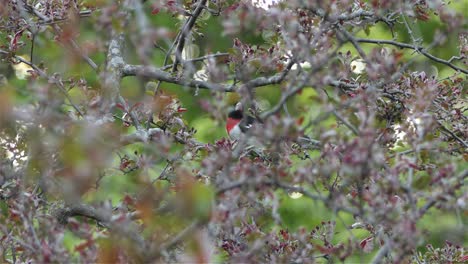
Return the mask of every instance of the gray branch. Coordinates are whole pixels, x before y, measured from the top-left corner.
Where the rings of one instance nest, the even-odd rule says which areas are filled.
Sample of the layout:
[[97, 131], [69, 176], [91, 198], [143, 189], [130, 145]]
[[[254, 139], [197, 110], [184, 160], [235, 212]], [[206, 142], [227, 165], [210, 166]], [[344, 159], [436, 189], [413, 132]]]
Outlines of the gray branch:
[[103, 85], [102, 89], [103, 93], [104, 101], [102, 108], [102, 110], [110, 109], [115, 104], [118, 99], [120, 92], [120, 83], [122, 76], [122, 69], [125, 64], [122, 53], [124, 42], [124, 35], [121, 33], [114, 33], [110, 41], [107, 54], [107, 62], [105, 70], [103, 74]]
[[[232, 92], [236, 91], [236, 87], [232, 85], [212, 83], [213, 82], [195, 80], [191, 78], [188, 79], [174, 76], [173, 75], [158, 68], [152, 66], [134, 65], [130, 65], [128, 64], [123, 66], [122, 71], [122, 76], [139, 76], [151, 79], [190, 87], [195, 88], [207, 89], [215, 91]], [[285, 78], [287, 74], [292, 66], [292, 64], [279, 74], [274, 75], [269, 77], [259, 77], [251, 80], [245, 83], [246, 86], [253, 88], [269, 85], [281, 83]]]

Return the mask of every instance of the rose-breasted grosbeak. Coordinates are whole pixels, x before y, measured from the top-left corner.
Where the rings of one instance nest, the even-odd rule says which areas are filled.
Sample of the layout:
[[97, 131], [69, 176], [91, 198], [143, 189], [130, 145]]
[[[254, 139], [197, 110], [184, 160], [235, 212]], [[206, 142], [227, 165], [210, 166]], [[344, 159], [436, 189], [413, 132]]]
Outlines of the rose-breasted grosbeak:
[[[229, 112], [226, 125], [226, 130], [230, 138], [237, 141], [241, 140], [244, 137], [250, 127], [251, 128], [254, 124], [264, 123], [258, 119], [243, 113], [242, 104], [238, 103], [235, 107], [235, 109]], [[308, 149], [320, 149], [322, 144], [318, 141], [303, 135], [299, 137], [293, 141], [302, 147]], [[255, 147], [260, 150], [264, 149], [264, 145], [254, 138], [248, 138], [247, 143], [246, 141], [248, 147]]]
[[246, 133], [248, 129], [252, 127], [253, 123], [256, 122], [256, 119], [248, 115], [244, 115], [242, 110], [242, 106], [239, 102], [235, 108], [235, 109], [229, 112], [226, 125], [226, 130], [231, 139], [240, 140], [245, 133]]

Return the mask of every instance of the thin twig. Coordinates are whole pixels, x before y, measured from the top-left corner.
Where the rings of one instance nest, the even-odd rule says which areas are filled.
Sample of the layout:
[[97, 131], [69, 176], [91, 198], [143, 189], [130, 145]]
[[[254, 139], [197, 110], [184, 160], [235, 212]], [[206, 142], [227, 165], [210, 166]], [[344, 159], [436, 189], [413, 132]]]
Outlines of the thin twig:
[[[429, 200], [419, 209], [419, 217], [421, 217], [431, 208], [436, 204], [437, 200], [437, 198], [433, 198]], [[454, 177], [454, 178], [456, 181], [456, 182], [460, 181], [461, 182], [465, 181], [468, 176], [468, 169], [463, 171], [462, 172]], [[458, 185], [458, 183], [454, 183], [456, 184], [454, 185]], [[462, 183], [460, 186], [464, 186]]]
[[[58, 87], [75, 110], [80, 116], [84, 116], [84, 115], [78, 107], [79, 106], [75, 105], [71, 98], [64, 87], [62, 82], [54, 78], [49, 77], [46, 73], [37, 66], [34, 64], [26, 60], [19, 56], [16, 55], [12, 57], [14, 58], [23, 63], [24, 63], [32, 68], [38, 73], [40, 77], [45, 79], [53, 83]], [[9, 52], [0, 49], [0, 53], [7, 54], [9, 54]]]
[[339, 25], [338, 27], [339, 31], [340, 32], [344, 35], [346, 39], [350, 41], [351, 43], [355, 48], [356, 49], [363, 60], [367, 61], [367, 57], [364, 51], [360, 45], [358, 43], [357, 39], [347, 32], [347, 30], [343, 28], [343, 27]]
[[347, 127], [356, 135], [359, 135], [359, 130], [355, 127], [347, 120], [342, 116], [335, 110], [333, 113], [338, 119], [339, 120]]
[[[228, 53], [216, 53], [214, 54], [210, 54], [200, 57], [188, 60], [187, 60], [183, 63], [191, 63], [203, 61], [211, 58], [222, 57], [231, 55]], [[162, 70], [166, 70], [173, 67], [174, 64], [168, 64], [170, 65], [166, 65], [160, 68]]]
[[59, 209], [55, 212], [55, 216], [61, 224], [67, 224], [69, 218], [75, 216], [80, 216], [89, 218], [95, 220], [105, 227], [119, 234], [123, 237], [127, 238], [135, 244], [135, 248], [141, 256], [148, 256], [147, 245], [143, 237], [139, 233], [136, 225], [126, 222], [124, 223], [120, 222], [116, 222], [112, 220], [112, 213], [108, 211], [100, 209], [100, 211], [92, 206], [82, 203], [76, 203], [67, 205]]
[[32, 34], [31, 42], [30, 57], [30, 63], [33, 64], [34, 48], [35, 44], [35, 40], [36, 34], [35, 32], [31, 32]]
[[132, 112], [124, 98], [120, 95], [119, 95], [118, 99], [120, 103], [124, 108], [126, 113], [130, 116], [130, 120], [131, 119], [133, 124], [137, 130], [141, 130], [141, 127], [138, 118], [133, 111]]
[[[77, 54], [93, 68], [93, 70], [97, 70], [98, 68], [97, 64], [90, 58], [85, 54], [82, 51], [74, 39], [69, 39], [65, 42], [68, 42], [73, 51]], [[33, 14], [45, 22], [48, 23], [53, 22], [54, 20], [46, 16], [40, 12], [32, 6], [25, 4], [25, 10]], [[52, 26], [56, 34], [58, 35], [62, 34], [61, 29], [57, 24], [53, 23], [52, 24]]]
[[163, 252], [171, 249], [177, 245], [181, 242], [189, 235], [195, 231], [199, 226], [200, 224], [200, 220], [194, 220], [192, 223], [168, 241], [164, 243], [159, 247], [156, 249], [151, 251], [154, 255], [150, 257], [153, 258], [157, 256]]
[[439, 63], [446, 65], [455, 70], [468, 74], [468, 69], [463, 69], [453, 64], [449, 61], [436, 57], [433, 55], [429, 53], [422, 47], [409, 44], [395, 41], [391, 40], [367, 39], [363, 38], [356, 38], [355, 40], [358, 42], [362, 43], [366, 43], [384, 45], [382, 44], [392, 45], [401, 48], [413, 49], [418, 51], [423, 55], [432, 60]]
[[[281, 110], [282, 106], [282, 105], [286, 103], [288, 99], [295, 95], [302, 89], [303, 89], [313, 75], [317, 72], [325, 65], [329, 62], [328, 58], [329, 58], [336, 54], [336, 53], [341, 46], [338, 46], [337, 48], [328, 55], [326, 61], [325, 59], [315, 65], [314, 66], [306, 76], [303, 76], [303, 78], [295, 87], [291, 88], [285, 93], [282, 96], [279, 102], [272, 108], [268, 111], [264, 112], [260, 117], [262, 121], [270, 116], [275, 114]], [[284, 71], [282, 78], [287, 74], [287, 70], [285, 73]]]
[[202, 12], [203, 11], [206, 4], [207, 0], [201, 0], [198, 4], [196, 8], [191, 17], [187, 20], [182, 29], [178, 42], [177, 49], [176, 47], [175, 60], [172, 69], [172, 70], [176, 72], [177, 66], [182, 60], [182, 59], [181, 55], [184, 48], [186, 39], [189, 35], [195, 23], [199, 16]]
[[442, 129], [444, 131], [459, 142], [466, 148], [468, 147], [468, 145], [466, 141], [459, 137], [452, 131], [447, 128], [439, 121], [437, 121], [438, 124]]

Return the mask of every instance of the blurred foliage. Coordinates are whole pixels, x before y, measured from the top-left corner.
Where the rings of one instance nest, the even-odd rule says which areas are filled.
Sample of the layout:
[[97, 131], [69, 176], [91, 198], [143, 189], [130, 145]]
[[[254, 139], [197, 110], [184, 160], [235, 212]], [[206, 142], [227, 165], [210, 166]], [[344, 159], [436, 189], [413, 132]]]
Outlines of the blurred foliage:
[[[142, 235], [149, 238], [155, 234], [179, 233], [193, 218], [204, 222], [210, 219], [216, 194], [212, 186], [198, 180], [201, 164], [196, 162], [210, 156], [203, 151], [195, 162], [191, 157], [178, 157], [183, 147], [172, 144], [168, 147], [162, 143], [156, 146], [140, 143], [121, 147], [112, 153], [102, 151], [112, 144], [93, 137], [93, 133], [103, 133], [109, 137], [115, 133], [130, 134], [136, 130], [131, 127], [125, 127], [125, 120], [116, 119], [115, 124], [97, 131], [83, 124], [67, 125], [68, 136], [63, 138], [45, 137], [45, 145], [49, 144], [58, 148], [57, 159], [71, 177], [81, 177], [78, 182], [70, 180], [70, 193], [77, 192], [85, 202], [119, 205], [128, 202], [128, 207], [139, 207], [143, 213], [141, 220], [143, 226], [148, 227]], [[295, 232], [303, 228], [309, 232], [331, 219], [336, 223], [334, 242], [338, 243], [354, 237], [360, 241], [370, 235], [366, 230], [349, 230], [348, 226], [357, 221], [352, 214], [331, 212], [323, 203], [304, 197], [294, 199], [287, 193], [277, 189], [276, 194], [279, 200], [278, 212], [283, 223], [279, 227], [269, 215], [255, 219], [257, 225], [262, 225], [269, 230], [287, 230]], [[31, 60], [51, 74], [56, 73], [60, 74], [72, 101], [87, 101], [89, 94], [100, 90], [102, 84], [99, 74], [55, 38], [51, 30], [47, 30], [34, 38], [34, 54]], [[215, 113], [206, 110], [206, 103], [221, 102], [228, 108], [232, 108], [241, 97], [227, 93], [184, 87], [163, 82], [160, 86], [160, 91], [177, 99], [181, 107], [189, 110], [178, 114], [186, 127], [195, 129], [194, 138], [202, 143], [213, 144], [227, 137], [223, 120], [215, 119]], [[284, 106], [294, 122], [304, 119], [300, 125], [311, 138], [320, 138], [326, 130], [332, 130], [348, 139], [353, 137], [334, 115], [324, 117], [318, 130], [311, 121], [321, 117], [330, 110], [324, 108], [323, 99], [340, 102], [342, 94], [334, 88], [320, 90], [307, 86]], [[254, 24], [234, 34], [223, 34], [223, 16], [210, 15], [202, 18], [197, 32], [189, 38], [202, 54], [224, 52], [233, 48], [234, 38], [253, 46], [270, 45], [268, 36], [260, 34]], [[434, 247], [444, 247], [447, 240], [468, 246], [466, 228], [466, 212], [432, 209], [416, 224], [419, 229], [431, 231], [423, 234]], [[0, 86], [0, 124], [2, 124], [2, 113], [10, 109], [9, 104], [19, 108], [32, 104], [40, 106], [54, 97], [31, 80], [17, 78], [11, 64], [3, 62], [0, 66], [0, 77], [5, 76], [7, 83]], [[84, 235], [76, 230], [65, 231], [62, 242], [71, 255], [68, 259], [72, 262], [79, 260], [78, 248], [92, 239], [101, 248], [97, 261], [110, 262], [126, 261], [115, 254], [123, 245], [114, 241], [112, 236], [106, 236], [104, 227], [89, 227], [92, 231]], [[97, 10], [93, 17], [82, 19], [70, 29], [76, 36], [76, 42], [86, 49], [88, 56], [103, 70], [106, 60], [106, 38], [111, 33], [103, 27], [96, 30], [96, 21], [108, 10]], [[166, 54], [162, 51], [170, 48], [179, 28], [183, 23], [181, 17], [164, 11], [149, 16], [154, 0], [144, 4], [144, 12], [148, 14], [150, 24], [168, 31], [171, 38], [158, 42], [161, 49], [155, 48], [148, 60], [149, 64], [159, 67], [165, 66]], [[148, 80], [142, 77], [125, 77], [121, 83], [121, 93], [130, 107], [136, 107], [154, 91], [146, 89]], [[452, 76], [453, 70], [442, 64], [427, 64], [427, 58], [410, 49], [400, 50], [404, 61], [413, 60], [409, 71], [423, 71], [436, 74], [440, 79]], [[357, 33], [357, 37], [371, 37], [375, 39], [391, 39], [407, 43], [413, 42], [404, 24], [399, 23], [391, 30], [382, 23]], [[437, 16], [430, 14], [427, 21], [418, 21], [411, 25], [424, 47], [431, 44], [437, 31], [444, 25]], [[267, 111], [280, 100], [284, 88], [280, 85], [268, 85], [255, 90], [256, 101], [262, 102], [260, 112]], [[445, 60], [458, 55], [456, 36], [452, 34], [440, 45], [431, 49], [430, 53]], [[128, 39], [125, 54], [128, 63], [140, 64], [137, 45], [141, 44], [138, 39]], [[415, 190], [424, 189], [431, 184], [425, 172], [415, 172], [413, 186]], [[171, 214], [155, 212], [151, 206], [156, 197], [167, 202], [159, 206], [175, 205], [176, 211]], [[174, 178], [155, 181], [150, 180], [166, 173], [166, 164], [177, 157], [182, 165], [169, 173]], [[36, 175], [46, 167], [42, 160], [31, 159], [27, 165], [31, 175]], [[31, 42], [24, 35], [20, 40], [25, 44], [15, 53], [28, 60]], [[346, 260], [347, 263], [371, 261], [373, 254], [361, 253]], [[354, 58], [359, 53], [349, 41], [338, 50]], [[135, 193], [140, 194], [148, 204], [133, 205], [126, 197]], [[468, 10], [468, 1], [453, 1], [449, 6], [458, 11]], [[84, 6], [108, 6], [108, 1], [78, 1]], [[456, 162], [459, 171], [467, 168], [466, 158], [458, 157], [451, 160]], [[41, 144], [34, 141], [43, 139], [39, 127], [30, 138], [29, 144]], [[161, 193], [146, 193], [142, 186], [149, 181]], [[222, 252], [207, 261], [224, 262], [228, 257], [226, 252]], [[201, 252], [195, 236], [188, 247], [194, 252]], [[57, 105], [63, 113], [72, 112], [73, 107], [67, 103]], [[375, 44], [362, 44], [363, 51], [368, 55], [375, 49]], [[134, 34], [138, 29], [134, 22], [122, 29]], [[69, 179], [59, 173], [54, 176], [66, 186]], [[0, 207], [4, 213], [9, 210], [6, 202], [0, 200]], [[321, 155], [319, 151], [309, 151], [308, 155], [315, 159]], [[357, 127], [361, 122], [356, 115], [349, 121]], [[70, 85], [84, 79], [86, 88]], [[55, 116], [43, 122], [61, 122], [60, 118]], [[91, 175], [90, 168], [100, 171], [102, 176]], [[395, 147], [394, 152], [407, 150], [408, 146]], [[0, 38], [4, 44], [7, 35], [0, 30]], [[118, 110], [112, 114], [120, 117], [124, 116], [124, 111]], [[142, 165], [147, 157], [151, 157], [153, 163]], [[111, 17], [109, 23], [118, 24], [118, 18]], [[320, 191], [327, 193], [326, 186], [319, 185]], [[196, 64], [196, 71], [201, 70], [203, 64]], [[419, 249], [423, 252], [428, 252], [424, 244]], [[431, 159], [422, 153], [421, 160]], [[44, 157], [53, 154], [44, 153], [38, 157]], [[247, 223], [253, 224], [251, 219], [243, 219]]]

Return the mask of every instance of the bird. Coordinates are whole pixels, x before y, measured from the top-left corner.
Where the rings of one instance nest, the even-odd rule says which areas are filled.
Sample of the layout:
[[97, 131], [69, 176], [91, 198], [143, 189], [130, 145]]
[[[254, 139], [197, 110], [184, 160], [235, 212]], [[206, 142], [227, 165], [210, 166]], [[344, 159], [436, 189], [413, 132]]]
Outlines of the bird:
[[269, 161], [269, 156], [265, 151], [266, 149], [266, 145], [253, 135], [247, 132], [255, 126], [262, 126], [263, 124], [262, 120], [244, 113], [243, 108], [241, 103], [239, 102], [232, 111], [229, 112], [226, 124], [226, 130], [230, 138], [230, 139], [234, 141], [233, 150], [240, 151], [241, 157], [245, 156], [249, 156], [250, 158], [254, 158], [258, 157], [265, 161]]
[[253, 125], [257, 120], [253, 117], [249, 115], [244, 115], [242, 105], [239, 101], [236, 105], [234, 109], [228, 113], [228, 116], [226, 124], [226, 131], [230, 138], [237, 141], [241, 139]]
[[[264, 153], [265, 145], [261, 143], [257, 138], [251, 137], [247, 134], [248, 130], [254, 126], [262, 126], [263, 124], [262, 120], [244, 113], [243, 108], [241, 102], [238, 102], [233, 110], [228, 113], [226, 125], [226, 129], [227, 133], [231, 139], [237, 142], [243, 141], [241, 145], [247, 146], [247, 149], [254, 149], [258, 153]], [[320, 141], [312, 139], [308, 136], [302, 135], [292, 141], [302, 148], [307, 149], [320, 149], [321, 145]]]

